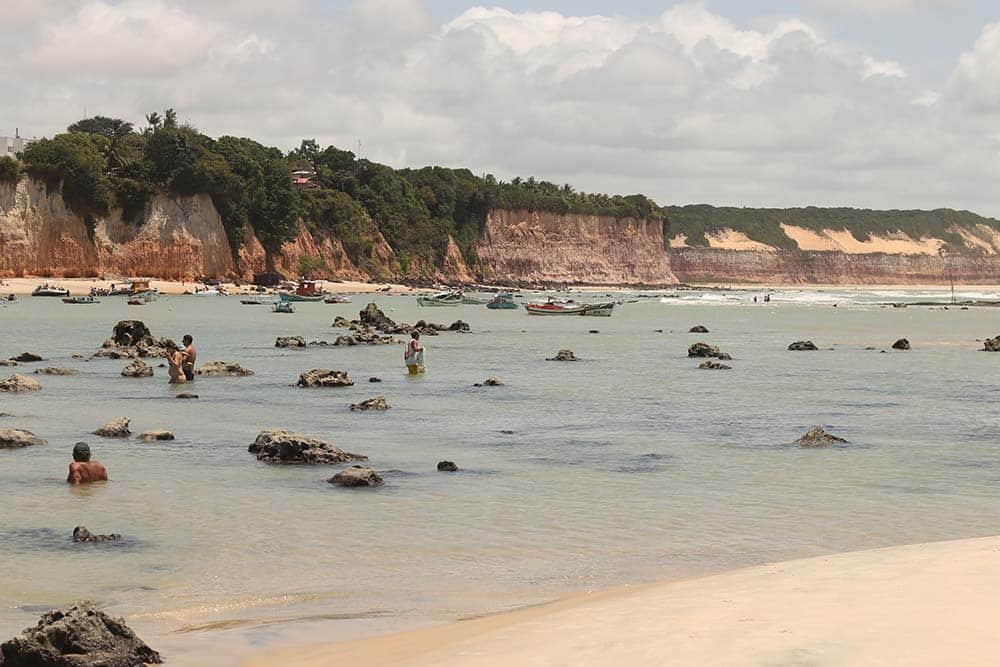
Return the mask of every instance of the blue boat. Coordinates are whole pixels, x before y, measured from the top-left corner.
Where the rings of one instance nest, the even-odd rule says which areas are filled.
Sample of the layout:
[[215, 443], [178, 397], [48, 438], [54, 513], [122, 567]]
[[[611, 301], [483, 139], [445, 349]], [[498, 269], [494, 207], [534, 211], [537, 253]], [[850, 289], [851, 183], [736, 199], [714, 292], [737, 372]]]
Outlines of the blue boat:
[[514, 301], [513, 295], [508, 293], [501, 293], [496, 296], [485, 305], [489, 309], [517, 309], [518, 305]]

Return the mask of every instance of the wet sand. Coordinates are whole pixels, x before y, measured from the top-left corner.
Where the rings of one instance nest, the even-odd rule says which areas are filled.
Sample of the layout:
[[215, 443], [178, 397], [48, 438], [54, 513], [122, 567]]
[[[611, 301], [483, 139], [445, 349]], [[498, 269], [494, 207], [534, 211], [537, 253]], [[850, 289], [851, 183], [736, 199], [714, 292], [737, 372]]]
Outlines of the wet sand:
[[258, 657], [243, 663], [247, 667], [274, 665], [305, 667], [346, 663], [376, 666], [626, 665], [901, 664], [915, 665], [994, 664], [1000, 645], [996, 624], [1000, 609], [1000, 536], [862, 551], [745, 568], [713, 576], [573, 597], [553, 604], [380, 638], [286, 651]]

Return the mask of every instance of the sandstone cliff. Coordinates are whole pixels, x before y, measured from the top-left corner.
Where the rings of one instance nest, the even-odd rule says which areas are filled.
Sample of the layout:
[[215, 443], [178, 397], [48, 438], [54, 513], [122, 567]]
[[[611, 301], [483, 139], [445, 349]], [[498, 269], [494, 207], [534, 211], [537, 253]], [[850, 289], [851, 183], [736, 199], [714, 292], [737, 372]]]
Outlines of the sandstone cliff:
[[488, 216], [477, 250], [479, 259], [478, 272], [482, 280], [510, 284], [669, 285], [677, 282], [665, 251], [662, 224], [657, 220], [625, 219], [591, 215], [566, 215], [518, 210], [494, 210]]
[[304, 224], [300, 224], [299, 234], [296, 238], [283, 244], [280, 252], [271, 257], [271, 262], [269, 267], [265, 250], [250, 227], [244, 229], [244, 241], [238, 251], [237, 272], [242, 280], [251, 281], [254, 275], [270, 271], [275, 271], [290, 279], [300, 277], [300, 264], [305, 257], [318, 267], [311, 272], [313, 278], [356, 280], [364, 280], [369, 277], [357, 268], [348, 257], [339, 239], [334, 239], [326, 235], [311, 233]]

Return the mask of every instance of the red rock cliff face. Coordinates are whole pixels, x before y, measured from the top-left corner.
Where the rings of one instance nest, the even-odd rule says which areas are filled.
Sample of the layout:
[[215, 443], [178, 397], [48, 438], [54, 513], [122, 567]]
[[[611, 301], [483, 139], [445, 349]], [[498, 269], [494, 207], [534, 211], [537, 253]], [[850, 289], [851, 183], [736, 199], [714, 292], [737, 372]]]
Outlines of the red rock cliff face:
[[23, 179], [16, 185], [0, 183], [0, 275], [94, 276], [108, 274], [191, 280], [199, 276], [229, 275], [234, 270], [230, 250], [221, 221], [208, 195], [177, 197], [158, 195], [152, 197], [140, 222], [134, 225], [123, 222], [117, 211], [105, 219], [97, 220], [91, 237], [82, 218], [66, 208], [59, 193], [49, 192], [43, 184], [31, 179]]
[[956, 282], [971, 284], [1000, 284], [1000, 255], [969, 255], [948, 257], [881, 253], [851, 254], [834, 251], [747, 251], [705, 248], [673, 248], [670, 252], [672, 266], [679, 279], [685, 282], [811, 284], [836, 284], [855, 285], [878, 284], [948, 284], [952, 276]]
[[244, 241], [238, 253], [237, 270], [243, 280], [252, 280], [254, 274], [259, 274], [269, 270], [275, 271], [291, 279], [300, 278], [300, 263], [304, 256], [321, 264], [325, 267], [312, 270], [312, 277], [326, 279], [364, 280], [368, 277], [354, 265], [348, 257], [339, 239], [335, 239], [325, 235], [311, 233], [304, 224], [300, 223], [298, 237], [283, 244], [280, 252], [273, 256], [269, 268], [265, 250], [250, 227], [245, 228]]
[[678, 283], [665, 251], [661, 222], [653, 220], [586, 215], [566, 215], [518, 210], [494, 210], [488, 215], [482, 237], [477, 247], [479, 262], [477, 270], [482, 280], [513, 284], [669, 285]]

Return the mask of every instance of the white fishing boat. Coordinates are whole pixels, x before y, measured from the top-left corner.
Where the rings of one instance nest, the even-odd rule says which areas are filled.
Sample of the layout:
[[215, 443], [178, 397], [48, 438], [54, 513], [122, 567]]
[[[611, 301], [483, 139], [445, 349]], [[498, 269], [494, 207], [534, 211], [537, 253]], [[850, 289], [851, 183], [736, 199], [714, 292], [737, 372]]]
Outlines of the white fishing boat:
[[450, 291], [444, 291], [432, 295], [417, 297], [418, 304], [422, 306], [456, 306], [463, 304], [463, 297], [460, 292]]
[[32, 291], [31, 295], [38, 297], [66, 297], [70, 296], [70, 290], [46, 283], [37, 287]]

